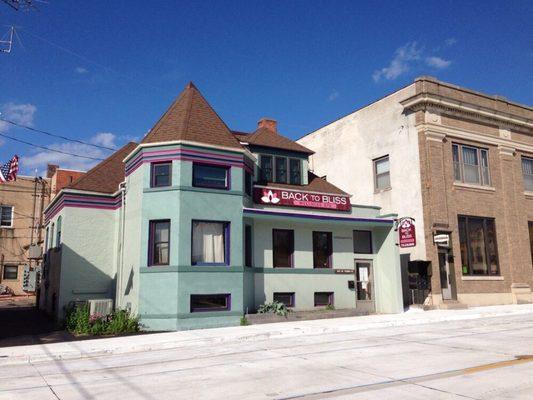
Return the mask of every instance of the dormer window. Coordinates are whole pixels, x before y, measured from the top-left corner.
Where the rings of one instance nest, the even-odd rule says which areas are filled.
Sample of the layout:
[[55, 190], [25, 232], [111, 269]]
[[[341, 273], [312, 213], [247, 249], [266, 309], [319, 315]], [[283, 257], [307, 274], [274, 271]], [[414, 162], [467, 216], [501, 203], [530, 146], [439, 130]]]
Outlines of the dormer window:
[[260, 159], [261, 179], [265, 182], [272, 182], [286, 184], [288, 183], [294, 185], [301, 185], [302, 181], [301, 160], [297, 158], [290, 158], [281, 156], [261, 155]]
[[265, 155], [261, 155], [260, 159], [261, 175], [262, 179], [267, 182], [271, 182], [273, 179], [273, 157], [271, 156]]
[[276, 157], [275, 162], [276, 160], [276, 177], [275, 181], [278, 183], [287, 183], [287, 158], [283, 157]]
[[300, 185], [301, 183], [301, 169], [300, 167], [301, 163], [299, 159], [290, 159], [290, 184], [296, 185]]

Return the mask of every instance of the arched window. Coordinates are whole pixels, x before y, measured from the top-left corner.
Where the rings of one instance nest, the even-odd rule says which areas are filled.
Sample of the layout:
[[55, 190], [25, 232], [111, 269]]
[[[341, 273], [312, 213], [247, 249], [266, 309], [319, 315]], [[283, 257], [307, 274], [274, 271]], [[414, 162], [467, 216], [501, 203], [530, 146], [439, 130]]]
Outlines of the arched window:
[[62, 218], [60, 215], [57, 220], [56, 237], [56, 247], [60, 247], [61, 243], [61, 238], [62, 222]]

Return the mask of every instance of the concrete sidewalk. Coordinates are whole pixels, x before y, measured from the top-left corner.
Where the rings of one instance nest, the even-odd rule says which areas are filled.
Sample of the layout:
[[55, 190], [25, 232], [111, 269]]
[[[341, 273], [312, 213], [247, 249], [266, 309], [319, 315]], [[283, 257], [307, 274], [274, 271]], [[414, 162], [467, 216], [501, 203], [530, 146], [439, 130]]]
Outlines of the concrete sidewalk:
[[87, 358], [110, 354], [119, 354], [157, 350], [184, 348], [199, 346], [207, 346], [214, 343], [235, 342], [251, 342], [279, 338], [287, 338], [305, 335], [317, 335], [327, 333], [349, 332], [392, 327], [428, 324], [439, 322], [469, 320], [502, 316], [523, 315], [533, 314], [533, 303], [523, 305], [512, 305], [479, 307], [462, 310], [435, 310], [431, 311], [411, 310], [402, 314], [365, 316], [256, 325], [188, 331], [173, 332], [69, 342], [37, 345], [0, 348], [0, 366], [33, 362], [70, 359]]

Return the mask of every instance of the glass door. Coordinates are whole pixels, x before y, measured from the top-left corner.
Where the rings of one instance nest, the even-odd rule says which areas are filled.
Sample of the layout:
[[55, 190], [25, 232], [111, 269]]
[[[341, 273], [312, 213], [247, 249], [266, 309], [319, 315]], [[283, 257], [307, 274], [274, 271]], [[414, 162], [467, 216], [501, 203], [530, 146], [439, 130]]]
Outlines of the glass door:
[[355, 260], [356, 296], [356, 309], [364, 313], [371, 313], [375, 312], [374, 286], [373, 281], [373, 274], [372, 261], [368, 260]]

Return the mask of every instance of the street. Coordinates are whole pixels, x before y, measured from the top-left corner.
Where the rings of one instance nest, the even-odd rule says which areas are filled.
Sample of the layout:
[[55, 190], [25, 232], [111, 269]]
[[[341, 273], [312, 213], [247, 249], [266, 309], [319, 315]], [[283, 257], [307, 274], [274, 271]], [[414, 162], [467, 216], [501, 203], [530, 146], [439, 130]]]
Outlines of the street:
[[[183, 346], [177, 348], [106, 355], [77, 359], [57, 360], [3, 365], [0, 369], [0, 399], [153, 399], [405, 399], [452, 399], [456, 398], [479, 399], [533, 399], [533, 358], [526, 357], [533, 354], [533, 313], [525, 314], [380, 328], [257, 340], [229, 340], [210, 344]], [[70, 342], [68, 346], [79, 346], [81, 342]]]

